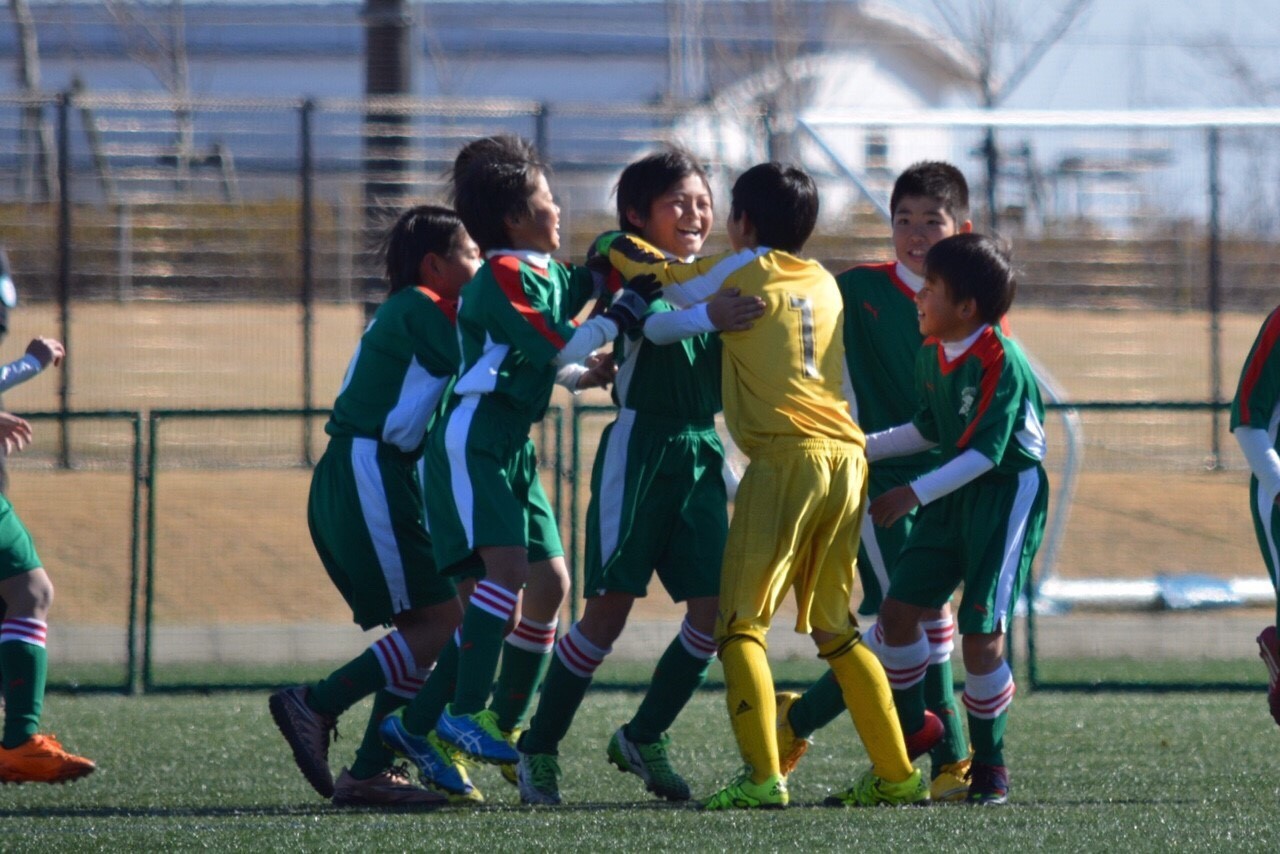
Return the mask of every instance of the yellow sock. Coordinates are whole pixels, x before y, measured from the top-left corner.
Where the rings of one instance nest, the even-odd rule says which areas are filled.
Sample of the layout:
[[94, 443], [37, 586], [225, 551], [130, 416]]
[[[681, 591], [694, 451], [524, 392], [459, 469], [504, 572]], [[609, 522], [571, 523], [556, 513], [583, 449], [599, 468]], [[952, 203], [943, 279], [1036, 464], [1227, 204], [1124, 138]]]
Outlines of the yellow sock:
[[866, 750], [873, 763], [873, 773], [890, 782], [903, 782], [914, 770], [907, 756], [904, 737], [894, 704], [891, 690], [882, 666], [873, 653], [860, 641], [827, 660], [841, 688], [843, 698]]
[[720, 650], [726, 685], [726, 696], [731, 725], [744, 761], [752, 768], [752, 783], [761, 783], [780, 773], [776, 734], [776, 710], [773, 680], [764, 647], [753, 638], [738, 636]]

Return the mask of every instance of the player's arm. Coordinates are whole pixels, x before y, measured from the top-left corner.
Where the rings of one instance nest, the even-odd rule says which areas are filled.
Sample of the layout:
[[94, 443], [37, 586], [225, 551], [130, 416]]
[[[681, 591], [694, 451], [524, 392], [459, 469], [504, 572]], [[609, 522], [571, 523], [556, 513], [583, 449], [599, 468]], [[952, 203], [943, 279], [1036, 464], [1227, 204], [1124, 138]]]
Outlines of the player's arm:
[[659, 251], [635, 236], [624, 232], [606, 232], [593, 242], [588, 258], [588, 266], [599, 264], [604, 260], [628, 282], [628, 287], [636, 277], [653, 276], [661, 288], [661, 297], [679, 308], [685, 308], [706, 300], [719, 290], [733, 273], [763, 253], [764, 249], [746, 249], [718, 254], [685, 262], [669, 259]]
[[765, 303], [759, 296], [742, 295], [738, 288], [726, 288], [719, 291], [708, 301], [685, 309], [648, 314], [643, 325], [644, 337], [656, 344], [668, 344], [711, 332], [724, 331], [744, 331], [751, 328], [753, 321], [765, 313]]
[[1280, 495], [1280, 461], [1269, 433], [1270, 415], [1280, 403], [1280, 336], [1280, 307], [1264, 321], [1244, 363], [1231, 410], [1231, 429], [1261, 487], [1274, 503]]
[[51, 338], [37, 337], [30, 342], [23, 357], [0, 367], [0, 393], [34, 377], [51, 364], [55, 366], [60, 365], [65, 355], [65, 350], [61, 342]]
[[968, 484], [994, 468], [994, 462], [975, 450], [967, 450], [942, 466], [918, 478], [910, 483], [894, 487], [872, 501], [869, 510], [872, 519], [878, 526], [889, 527], [916, 507], [927, 504]]

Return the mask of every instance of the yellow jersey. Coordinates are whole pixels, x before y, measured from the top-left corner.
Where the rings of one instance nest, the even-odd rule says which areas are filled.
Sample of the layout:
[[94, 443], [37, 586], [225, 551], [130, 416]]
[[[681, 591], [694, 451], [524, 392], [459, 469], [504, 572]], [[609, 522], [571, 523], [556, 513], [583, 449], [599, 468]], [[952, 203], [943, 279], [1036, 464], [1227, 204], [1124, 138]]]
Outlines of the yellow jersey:
[[663, 298], [681, 305], [703, 300], [724, 286], [765, 300], [765, 312], [748, 331], [721, 333], [724, 415], [732, 438], [748, 457], [776, 438], [826, 438], [865, 446], [864, 434], [852, 419], [844, 393], [843, 302], [834, 278], [818, 262], [762, 247], [705, 257], [689, 263], [662, 261], [660, 254], [610, 250], [609, 259], [626, 280], [652, 273], [664, 284]]

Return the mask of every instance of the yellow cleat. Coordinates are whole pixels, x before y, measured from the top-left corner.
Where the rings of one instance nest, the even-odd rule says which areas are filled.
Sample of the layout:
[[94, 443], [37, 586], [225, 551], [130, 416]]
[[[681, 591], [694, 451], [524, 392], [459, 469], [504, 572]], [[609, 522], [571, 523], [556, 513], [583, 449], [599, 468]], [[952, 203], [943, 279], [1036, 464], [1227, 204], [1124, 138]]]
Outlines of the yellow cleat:
[[962, 802], [966, 800], [969, 788], [971, 760], [967, 758], [941, 766], [937, 775], [933, 778], [930, 788], [931, 800], [938, 802]]

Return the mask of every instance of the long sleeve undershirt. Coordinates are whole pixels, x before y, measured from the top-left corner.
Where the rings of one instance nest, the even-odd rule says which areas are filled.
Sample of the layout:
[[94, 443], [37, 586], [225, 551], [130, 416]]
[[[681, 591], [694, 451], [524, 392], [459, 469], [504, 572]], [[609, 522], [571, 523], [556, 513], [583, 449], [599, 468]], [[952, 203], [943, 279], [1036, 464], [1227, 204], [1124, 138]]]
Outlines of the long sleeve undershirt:
[[1258, 478], [1260, 486], [1270, 503], [1274, 503], [1276, 497], [1280, 492], [1280, 459], [1267, 430], [1244, 426], [1239, 426], [1232, 432], [1239, 444], [1254, 475]]

